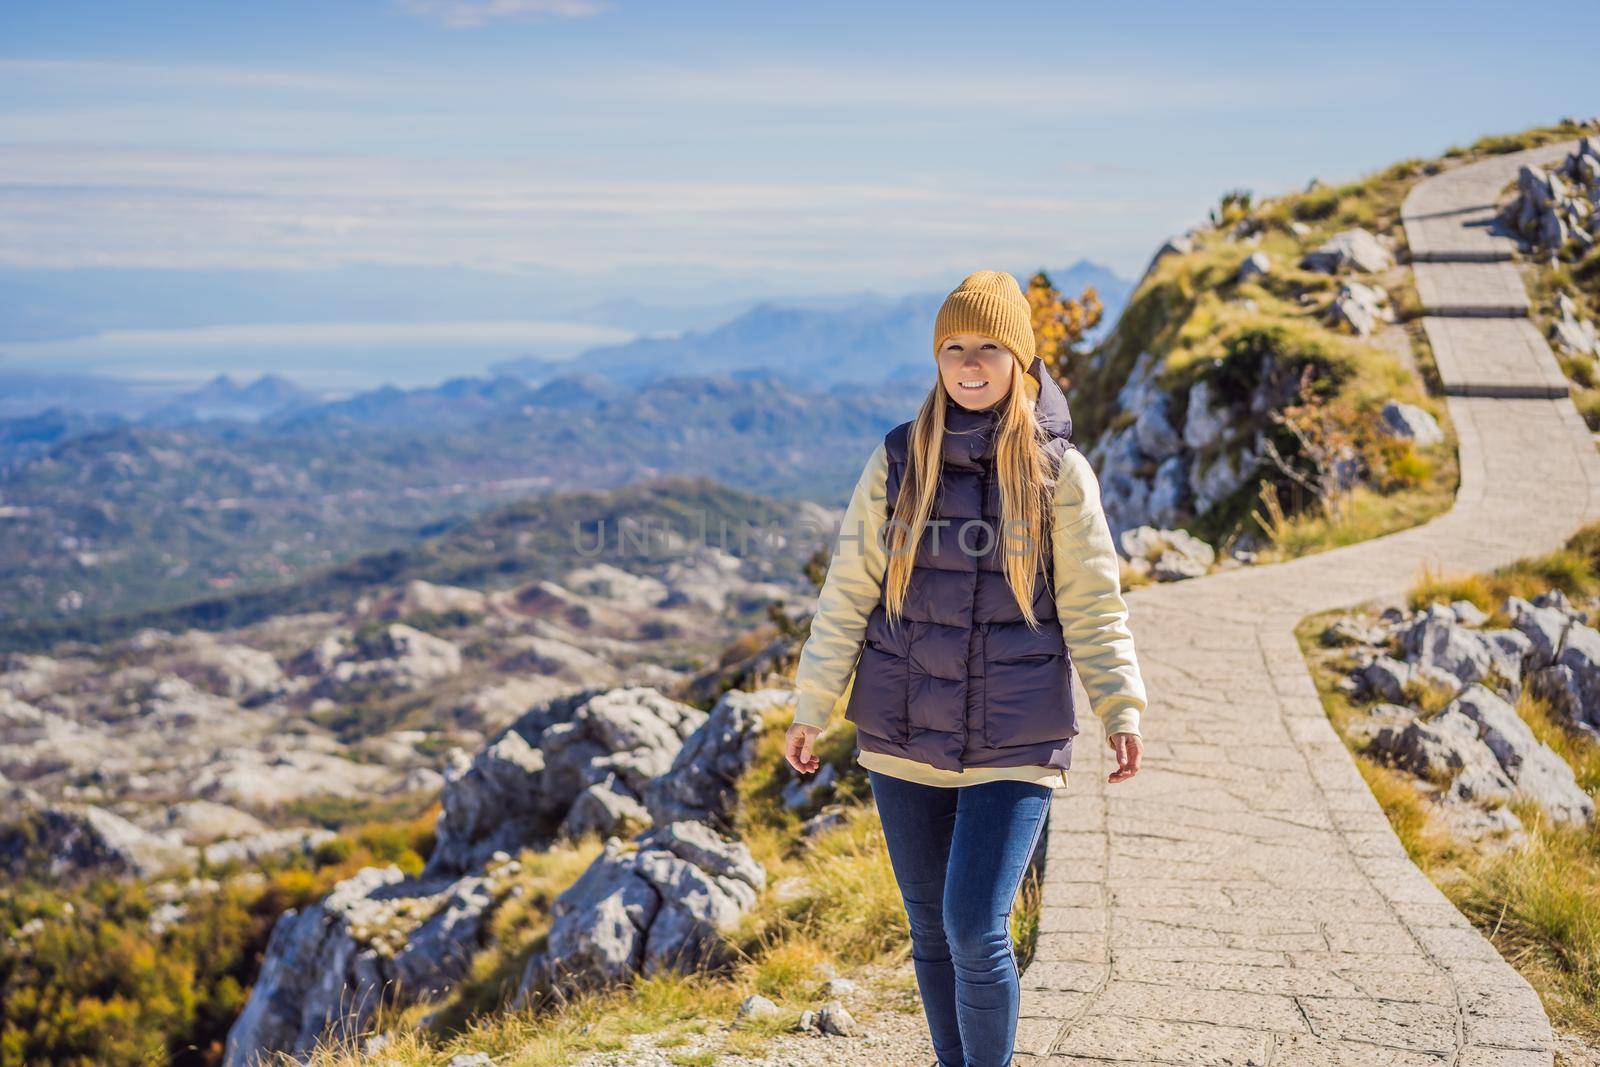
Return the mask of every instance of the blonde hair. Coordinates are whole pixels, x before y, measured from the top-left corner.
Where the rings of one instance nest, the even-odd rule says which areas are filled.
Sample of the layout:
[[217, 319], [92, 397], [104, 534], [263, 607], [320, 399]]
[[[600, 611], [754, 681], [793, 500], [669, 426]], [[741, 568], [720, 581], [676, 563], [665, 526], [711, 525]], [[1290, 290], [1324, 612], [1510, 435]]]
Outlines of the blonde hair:
[[[1042, 446], [1048, 436], [1034, 417], [1035, 391], [1026, 389], [1024, 379], [1030, 377], [1014, 359], [1010, 388], [998, 405], [994, 436], [994, 468], [1000, 490], [1002, 513], [995, 537], [1000, 538], [1004, 572], [1024, 619], [1036, 630], [1040, 625], [1032, 608], [1045, 519], [1054, 489], [1054, 472], [1049, 469]], [[920, 539], [932, 513], [943, 470], [944, 412], [949, 395], [940, 376], [921, 404], [910, 430], [907, 466], [886, 528], [885, 545], [888, 555], [884, 589], [886, 614], [892, 626], [901, 616]]]

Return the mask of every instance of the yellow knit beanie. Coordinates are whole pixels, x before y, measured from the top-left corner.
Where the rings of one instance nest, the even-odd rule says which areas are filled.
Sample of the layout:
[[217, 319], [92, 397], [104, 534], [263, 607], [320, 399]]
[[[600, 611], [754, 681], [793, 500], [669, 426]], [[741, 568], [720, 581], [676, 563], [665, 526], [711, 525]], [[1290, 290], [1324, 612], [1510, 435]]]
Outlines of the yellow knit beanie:
[[1017, 280], [1005, 271], [981, 270], [968, 275], [947, 297], [936, 316], [934, 348], [936, 356], [950, 335], [965, 332], [978, 333], [1002, 342], [1010, 349], [1025, 372], [1036, 354], [1031, 308]]

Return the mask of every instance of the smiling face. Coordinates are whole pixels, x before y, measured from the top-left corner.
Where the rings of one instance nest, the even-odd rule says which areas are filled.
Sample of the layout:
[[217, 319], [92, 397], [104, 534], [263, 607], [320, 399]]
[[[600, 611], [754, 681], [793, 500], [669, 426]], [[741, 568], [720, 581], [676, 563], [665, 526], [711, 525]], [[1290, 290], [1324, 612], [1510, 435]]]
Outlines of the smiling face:
[[977, 410], [989, 407], [1004, 397], [1009, 390], [1015, 357], [1007, 347], [995, 339], [976, 333], [952, 334], [945, 340], [937, 356], [941, 378], [948, 394], [965, 408]]

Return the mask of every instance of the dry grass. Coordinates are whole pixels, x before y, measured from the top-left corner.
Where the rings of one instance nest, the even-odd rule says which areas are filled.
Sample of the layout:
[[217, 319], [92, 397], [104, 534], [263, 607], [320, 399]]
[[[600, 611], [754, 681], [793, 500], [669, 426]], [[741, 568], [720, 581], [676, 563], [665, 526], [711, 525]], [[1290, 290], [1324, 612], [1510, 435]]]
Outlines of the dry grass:
[[[1349, 412], [1356, 425], [1370, 430], [1382, 405], [1393, 399], [1419, 406], [1439, 420], [1447, 440], [1430, 448], [1394, 449], [1380, 478], [1344, 496], [1330, 514], [1313, 508], [1286, 479], [1272, 473], [1288, 516], [1274, 525], [1262, 561], [1290, 558], [1379, 536], [1423, 522], [1449, 509], [1458, 480], [1453, 431], [1445, 405], [1428, 391], [1427, 378], [1437, 373], [1419, 329], [1402, 326], [1421, 379], [1382, 345], [1330, 326], [1326, 313], [1341, 280], [1297, 266], [1304, 254], [1340, 230], [1359, 225], [1403, 239], [1398, 222], [1400, 200], [1428, 166], [1411, 160], [1356, 183], [1277, 198], [1257, 206], [1250, 215], [1261, 229], [1253, 241], [1229, 240], [1223, 232], [1203, 231], [1193, 252], [1164, 256], [1143, 280], [1114, 332], [1095, 355], [1094, 369], [1072, 387], [1075, 412], [1087, 441], [1124, 424], [1137, 413], [1115, 410], [1114, 398], [1140, 353], [1153, 352], [1159, 357], [1158, 385], [1179, 399], [1199, 380], [1211, 377], [1225, 396], [1254, 389], [1263, 354], [1283, 368], [1314, 364], [1327, 402]], [[1186, 526], [1192, 534], [1226, 549], [1240, 533], [1260, 534], [1257, 486], [1253, 481]], [[1401, 319], [1416, 302], [1409, 270], [1402, 265], [1381, 276]], [[1271, 272], [1241, 283], [1235, 280], [1241, 262], [1259, 250], [1272, 259]], [[1273, 433], [1263, 415], [1250, 420]]]
[[1345, 498], [1338, 514], [1330, 516], [1308, 511], [1289, 516], [1275, 532], [1271, 546], [1260, 555], [1261, 562], [1283, 560], [1361, 542], [1420, 525], [1450, 510], [1460, 478], [1453, 450], [1449, 442], [1428, 448], [1429, 465], [1410, 491], [1383, 495], [1359, 484]]
[[[1405, 237], [1399, 214], [1404, 197], [1418, 180], [1464, 162], [1580, 135], [1581, 127], [1559, 124], [1487, 138], [1435, 160], [1407, 159], [1360, 179], [1260, 201], [1247, 210], [1236, 204], [1221, 212], [1228, 226], [1246, 217], [1259, 229], [1252, 240], [1231, 240], [1225, 228], [1201, 228], [1192, 253], [1165, 256], [1142, 281], [1112, 335], [1095, 352], [1090, 369], [1071, 389], [1081, 439], [1092, 441], [1138, 414], [1117, 410], [1114, 398], [1142, 352], [1152, 352], [1160, 361], [1161, 388], [1178, 397], [1200, 377], [1217, 372], [1242, 337], [1272, 333], [1274, 358], [1290, 364], [1314, 359], [1336, 383], [1329, 400], [1345, 401], [1361, 420], [1390, 397], [1421, 406], [1441, 422], [1447, 440], [1393, 465], [1394, 478], [1349, 494], [1332, 514], [1322, 514], [1280, 477], [1287, 520], [1270, 524], [1271, 542], [1261, 559], [1285, 559], [1369, 539], [1422, 523], [1448, 510], [1458, 481], [1453, 430], [1438, 392], [1438, 375], [1432, 352], [1416, 321], [1421, 308], [1408, 267], [1398, 266], [1375, 279], [1386, 287], [1410, 346], [1420, 381], [1379, 345], [1330, 327], [1324, 315], [1340, 280], [1298, 268], [1302, 255], [1337, 232], [1356, 226], [1393, 238], [1404, 255]], [[1242, 533], [1260, 534], [1257, 485], [1251, 483], [1185, 527], [1203, 540], [1226, 547]], [[1240, 262], [1255, 251], [1267, 252], [1274, 266], [1268, 274], [1243, 283], [1234, 281]], [[1593, 424], [1600, 427], [1600, 388], [1589, 388], [1574, 398]], [[1599, 252], [1589, 276], [1600, 286]], [[1248, 388], [1248, 379], [1230, 383]]]
[[[1535, 987], [1557, 1027], [1592, 1039], [1600, 1038], [1600, 826], [1577, 828], [1555, 824], [1526, 802], [1512, 804], [1529, 835], [1525, 847], [1494, 852], [1454, 839], [1434, 815], [1425, 791], [1414, 778], [1364, 755], [1351, 726], [1365, 711], [1334, 685], [1349, 668], [1350, 650], [1323, 648], [1319, 637], [1330, 621], [1349, 612], [1340, 610], [1305, 617], [1296, 630], [1329, 718], [1347, 745], [1408, 854]], [[1556, 553], [1524, 560], [1490, 574], [1423, 575], [1407, 597], [1414, 608], [1439, 600], [1469, 600], [1492, 615], [1489, 626], [1504, 624], [1499, 602], [1510, 593], [1528, 598], [1556, 586], [1574, 598], [1594, 593], [1600, 552], [1600, 523], [1580, 530]], [[1593, 795], [1600, 791], [1600, 743], [1560, 722], [1544, 703], [1524, 692], [1516, 708], [1538, 737], [1572, 766], [1580, 787]], [[1440, 694], [1418, 692], [1414, 703], [1428, 713], [1443, 704]]]

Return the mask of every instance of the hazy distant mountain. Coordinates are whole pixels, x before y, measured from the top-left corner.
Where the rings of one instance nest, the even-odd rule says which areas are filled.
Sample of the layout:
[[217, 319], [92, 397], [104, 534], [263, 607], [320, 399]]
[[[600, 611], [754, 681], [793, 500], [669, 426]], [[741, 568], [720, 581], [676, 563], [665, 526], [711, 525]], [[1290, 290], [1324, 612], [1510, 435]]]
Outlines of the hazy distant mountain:
[[420, 528], [511, 500], [567, 490], [605, 490], [660, 476], [703, 476], [747, 492], [840, 504], [872, 446], [890, 426], [912, 414], [924, 383], [802, 391], [773, 376], [669, 376], [642, 390], [622, 387], [607, 375], [589, 373], [536, 386], [513, 378], [459, 379], [422, 390], [381, 389], [348, 400], [299, 406], [252, 422], [225, 420], [171, 424], [74, 425], [70, 418], [0, 421], [0, 442], [17, 441], [0, 459], [0, 622], [29, 618], [77, 618], [177, 604], [216, 590], [269, 588], [366, 551], [410, 543]]
[[[709, 331], [595, 349], [532, 380], [517, 376], [459, 377], [428, 388], [383, 387], [333, 401], [317, 400], [286, 380], [269, 376], [245, 384], [223, 374], [151, 412], [91, 418], [67, 406], [0, 424], [0, 620], [89, 617], [183, 603], [215, 590], [268, 589], [367, 551], [410, 542], [418, 529], [508, 501], [566, 490], [609, 489], [657, 476], [701, 475], [751, 493], [839, 503], [883, 431], [912, 414], [931, 377], [931, 324], [943, 293], [888, 299], [865, 293], [758, 305]], [[1091, 263], [1051, 275], [1067, 293], [1096, 284], [1114, 317], [1127, 284]]]
[[[57, 407], [171, 424], [191, 418], [255, 419], [309, 400], [288, 377], [268, 375], [265, 384], [244, 385], [224, 373], [197, 388], [171, 384], [180, 369], [164, 365], [161, 354], [132, 356], [147, 378], [120, 380], [108, 375], [48, 372], [35, 363], [6, 365], [7, 342], [92, 336], [103, 330], [190, 329], [215, 325], [355, 322], [406, 323], [529, 320], [611, 327], [647, 335], [631, 343], [594, 347], [572, 358], [569, 349], [533, 350], [494, 365], [494, 372], [536, 383], [591, 371], [631, 387], [672, 374], [725, 374], [740, 378], [766, 367], [799, 388], [884, 380], [902, 364], [926, 368], [928, 328], [943, 294], [934, 292], [898, 297], [862, 292], [803, 295], [756, 303], [732, 298], [703, 304], [703, 292], [693, 292], [680, 304], [621, 296], [594, 301], [595, 282], [522, 273], [356, 266], [326, 271], [157, 271], [120, 269], [0, 270], [0, 418], [25, 416]], [[1099, 287], [1112, 318], [1127, 296], [1128, 284], [1105, 268], [1082, 262], [1051, 274], [1062, 290], [1076, 294], [1087, 283]], [[352, 397], [351, 415], [418, 399], [395, 386]], [[406, 363], [400, 381], [426, 382], [433, 372], [453, 370], [446, 343], [440, 353]], [[320, 363], [314, 340], [292, 349], [300, 367], [332, 367], [340, 357], [330, 352]], [[222, 344], [206, 368], [222, 372], [241, 364]]]
[[541, 407], [571, 410], [597, 406], [605, 402], [620, 399], [632, 391], [628, 387], [597, 372], [568, 375], [549, 381], [533, 390], [529, 401]]
[[562, 312], [561, 317], [566, 320], [629, 329], [642, 333], [678, 332], [691, 329], [708, 327], [734, 316], [749, 305], [749, 300], [736, 300], [704, 305], [698, 304], [668, 305], [623, 297], [604, 300]]
[[[7, 466], [44, 453], [71, 438], [105, 432], [126, 423], [127, 419], [113, 414], [77, 412], [60, 407], [53, 407], [45, 411], [14, 418], [0, 418], [0, 471]], [[6, 502], [0, 495], [0, 506]]]
[[145, 423], [179, 423], [192, 420], [227, 419], [253, 421], [274, 413], [316, 402], [317, 395], [280, 376], [263, 375], [245, 384], [226, 374], [219, 374], [199, 388], [181, 394], [142, 418]]
[[[557, 492], [422, 526], [384, 550], [358, 554], [330, 567], [312, 567], [288, 580], [256, 588], [203, 595], [173, 604], [88, 617], [0, 616], [0, 651], [46, 648], [60, 640], [105, 641], [151, 626], [178, 632], [194, 627], [213, 630], [247, 625], [278, 614], [348, 609], [359, 597], [415, 580], [496, 590], [537, 580], [558, 580], [571, 569], [602, 563], [635, 574], [662, 574], [675, 564], [691, 563], [704, 550], [719, 550], [746, 562], [748, 574], [786, 585], [804, 587], [803, 569], [809, 555], [830, 536], [814, 504], [749, 494], [708, 478], [675, 476], [635, 482], [618, 489]], [[719, 536], [722, 530], [779, 531], [787, 524], [798, 532], [792, 538]], [[623, 527], [673, 533], [676, 537], [620, 537]], [[800, 535], [800, 523], [809, 523], [810, 534]]]
[[[734, 374], [763, 367], [800, 388], [816, 388], [839, 382], [881, 382], [888, 376], [927, 368], [931, 359], [931, 327], [945, 292], [888, 298], [872, 295], [763, 302], [708, 331], [690, 330], [674, 336], [652, 336], [586, 350], [573, 363], [603, 368], [608, 376], [637, 385], [673, 373]], [[1113, 322], [1130, 293], [1131, 284], [1102, 266], [1082, 261], [1068, 268], [1051, 272], [1052, 281], [1065, 293], [1076, 295], [1088, 284], [1096, 287], [1106, 305], [1105, 323]], [[537, 381], [566, 372], [573, 364], [532, 358], [502, 362], [493, 369]]]
[[11, 368], [0, 365], [0, 419], [14, 418], [36, 414], [58, 407], [81, 413], [108, 414], [136, 416], [149, 410], [157, 400], [136, 384], [107, 376], [88, 374], [63, 374]]

